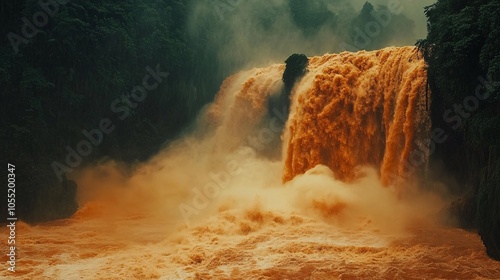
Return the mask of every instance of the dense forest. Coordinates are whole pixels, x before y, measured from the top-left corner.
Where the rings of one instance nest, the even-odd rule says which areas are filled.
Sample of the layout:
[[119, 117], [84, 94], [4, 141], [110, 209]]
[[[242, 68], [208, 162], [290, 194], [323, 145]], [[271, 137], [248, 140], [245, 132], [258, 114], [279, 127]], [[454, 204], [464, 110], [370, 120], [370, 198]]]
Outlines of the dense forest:
[[448, 175], [445, 181], [456, 193], [465, 194], [453, 207], [453, 211], [458, 215], [461, 226], [468, 228], [477, 228], [489, 255], [500, 260], [500, 163], [498, 156], [500, 152], [500, 52], [500, 1], [493, 0], [460, 1], [440, 0], [434, 5], [427, 7], [425, 11], [428, 18], [428, 37], [418, 42], [428, 66], [429, 83], [432, 90], [432, 102], [431, 115], [433, 126], [445, 130], [449, 140], [438, 146], [432, 156], [432, 169], [436, 178], [443, 180], [443, 171]]
[[[254, 11], [259, 32], [272, 36], [277, 27], [273, 20], [280, 14], [288, 14], [295, 29], [305, 38], [310, 38], [321, 25], [333, 36], [339, 36], [356, 49], [369, 46], [358, 46], [355, 32], [347, 34], [343, 25], [360, 25], [371, 19], [370, 12], [376, 9], [368, 2], [358, 14], [352, 10], [343, 18], [331, 12], [325, 12], [324, 1], [290, 1], [286, 5], [256, 8], [248, 3], [229, 4], [221, 2], [199, 1], [124, 1], [117, 3], [106, 1], [26, 1], [1, 2], [0, 11], [2, 19], [0, 49], [0, 83], [2, 94], [0, 137], [2, 144], [2, 159], [17, 166], [18, 201], [20, 218], [33, 222], [65, 217], [72, 214], [62, 187], [64, 173], [71, 179], [73, 171], [98, 162], [113, 160], [130, 165], [146, 160], [188, 127], [202, 107], [213, 99], [223, 78], [259, 59], [243, 50], [227, 51], [223, 47], [237, 40], [237, 34], [228, 32], [240, 12]], [[382, 39], [398, 35], [384, 30], [386, 34], [368, 47], [379, 48]], [[283, 61], [292, 53], [292, 48], [275, 56], [276, 61]], [[281, 45], [289, 47], [290, 43], [285, 40]], [[400, 15], [395, 18], [408, 21], [404, 16]], [[384, 5], [379, 10], [388, 10]], [[1, 216], [6, 215], [3, 207]]]
[[[106, 1], [14, 1], [1, 3], [2, 35], [0, 61], [0, 82], [2, 90], [1, 120], [2, 158], [17, 166], [19, 216], [31, 221], [39, 221], [71, 215], [57, 198], [61, 195], [60, 180], [64, 172], [71, 178], [71, 171], [100, 160], [110, 159], [130, 163], [144, 160], [159, 150], [162, 145], [181, 131], [203, 105], [211, 100], [221, 78], [216, 75], [203, 80], [196, 71], [208, 71], [199, 67], [207, 55], [197, 49], [203, 49], [202, 43], [190, 41], [184, 30], [188, 9], [184, 1], [124, 1], [117, 3]], [[108, 132], [100, 132], [102, 124], [108, 126]], [[91, 146], [79, 145], [81, 141], [93, 142]], [[146, 75], [154, 76], [145, 82]], [[80, 154], [71, 156], [75, 152]]]
[[[413, 44], [413, 22], [403, 14], [392, 13], [391, 23], [385, 26], [383, 21], [389, 7], [365, 3], [361, 9], [356, 9], [345, 0], [286, 1], [286, 7], [277, 6], [270, 2], [261, 7], [255, 7], [248, 1], [140, 0], [136, 1], [25, 0], [0, 2], [1, 31], [0, 52], [1, 123], [0, 127], [1, 159], [16, 166], [18, 216], [32, 223], [65, 217], [73, 214], [72, 197], [64, 193], [64, 173], [71, 179], [73, 171], [102, 161], [113, 160], [132, 166], [147, 159], [189, 127], [202, 107], [212, 100], [224, 78], [236, 71], [271, 61], [283, 62], [291, 53], [304, 53], [309, 56], [329, 52], [371, 50], [390, 45]], [[497, 159], [500, 129], [498, 119], [500, 110], [497, 78], [500, 71], [500, 16], [500, 0], [457, 1], [440, 0], [425, 10], [428, 20], [428, 37], [418, 42], [428, 65], [429, 82], [432, 92], [432, 113], [433, 125], [447, 130], [449, 141], [438, 147], [433, 155], [433, 170], [444, 170], [450, 175], [446, 183], [452, 186], [457, 194], [469, 193], [457, 208], [464, 226], [478, 228], [491, 257], [500, 258], [500, 163]], [[377, 36], [360, 35], [367, 24], [378, 21], [382, 28]], [[296, 32], [277, 37], [284, 26], [292, 26]], [[240, 24], [241, 12], [253, 19], [246, 25]], [[326, 9], [330, 3], [343, 3], [342, 9]], [[6, 215], [6, 205], [2, 202], [0, 218]], [[269, 48], [257, 48], [254, 42], [260, 42]], [[6, 173], [2, 172], [1, 179], [6, 182]], [[245, 30], [234, 26], [252, 26]], [[0, 190], [6, 193], [4, 183]]]

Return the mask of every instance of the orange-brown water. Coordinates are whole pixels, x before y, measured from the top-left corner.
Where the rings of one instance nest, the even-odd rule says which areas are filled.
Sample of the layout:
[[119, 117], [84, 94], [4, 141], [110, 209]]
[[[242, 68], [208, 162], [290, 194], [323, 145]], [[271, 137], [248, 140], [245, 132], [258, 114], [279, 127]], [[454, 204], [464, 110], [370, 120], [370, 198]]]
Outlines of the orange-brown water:
[[[405, 195], [386, 187], [392, 182], [383, 180], [385, 174], [403, 172], [404, 160], [415, 147], [414, 141], [427, 137], [429, 123], [425, 113], [425, 73], [422, 62], [413, 48], [389, 48], [377, 52], [347, 53], [312, 58], [308, 73], [294, 90], [291, 115], [283, 135], [273, 130], [266, 118], [266, 101], [270, 95], [279, 93], [284, 65], [278, 65], [238, 73], [225, 81], [216, 100], [200, 117], [198, 133], [185, 135], [148, 162], [130, 169], [111, 162], [71, 174], [78, 182], [79, 211], [69, 219], [33, 225], [17, 223], [17, 260], [15, 273], [7, 272], [7, 265], [0, 273], [1, 279], [500, 279], [500, 263], [488, 258], [477, 234], [439, 225], [435, 218], [443, 204], [443, 198], [413, 189]], [[261, 148], [280, 138], [284, 139], [283, 158], [267, 157]], [[6, 241], [7, 229], [3, 228], [0, 233]], [[4, 264], [7, 258], [3, 253], [1, 259]]]
[[[339, 226], [305, 215], [248, 209], [244, 210], [226, 210], [211, 218], [205, 224], [192, 228], [183, 228], [175, 234], [170, 233], [173, 226], [164, 221], [155, 221], [139, 216], [129, 216], [114, 220], [104, 219], [96, 216], [55, 222], [34, 226], [23, 225], [18, 227], [18, 256], [17, 271], [13, 274], [4, 270], [0, 274], [3, 279], [277, 279], [498, 279], [500, 275], [500, 264], [488, 258], [477, 235], [463, 230], [425, 225], [416, 225], [403, 234], [384, 233], [364, 228], [369, 222], [349, 227]], [[93, 210], [86, 208], [83, 212]]]
[[405, 166], [405, 162], [409, 162], [410, 155], [422, 149], [417, 144], [429, 137], [430, 123], [426, 90], [427, 78], [424, 62], [414, 47], [388, 48], [373, 52], [345, 53], [311, 58], [309, 66], [309, 72], [298, 86], [296, 90], [289, 127], [290, 136], [285, 167], [284, 179], [289, 180], [297, 175], [303, 173], [318, 164], [324, 164], [331, 168], [340, 180], [350, 180], [356, 176], [356, 167], [363, 165], [379, 167], [384, 184], [393, 183], [394, 178], [407, 177], [409, 166]]

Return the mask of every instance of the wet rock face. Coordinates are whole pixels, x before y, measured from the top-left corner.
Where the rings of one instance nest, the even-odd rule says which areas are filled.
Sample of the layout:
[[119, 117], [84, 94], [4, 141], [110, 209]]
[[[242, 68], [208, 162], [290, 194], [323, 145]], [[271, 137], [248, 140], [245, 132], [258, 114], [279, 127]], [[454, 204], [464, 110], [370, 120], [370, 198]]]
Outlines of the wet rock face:
[[282, 80], [284, 84], [285, 91], [287, 96], [290, 95], [292, 87], [296, 81], [306, 73], [308, 64], [308, 59], [306, 55], [302, 54], [293, 54], [285, 60], [286, 66], [285, 70], [283, 74]]
[[497, 164], [496, 172], [492, 179], [485, 182], [479, 189], [477, 210], [478, 212], [478, 232], [486, 248], [487, 254], [492, 258], [500, 261], [500, 185], [499, 187], [500, 179], [500, 171], [500, 164]]
[[459, 199], [455, 200], [448, 204], [441, 210], [440, 217], [443, 223], [452, 226], [457, 226], [464, 229], [469, 230], [476, 230], [477, 228], [476, 222], [477, 208], [477, 196], [473, 190]]
[[78, 185], [74, 181], [64, 178], [63, 182], [56, 182], [50, 186], [45, 188], [43, 192], [41, 192], [40, 197], [33, 205], [34, 214], [23, 217], [23, 219], [29, 223], [34, 223], [43, 222], [60, 219], [65, 219], [71, 217], [78, 209], [78, 205], [76, 199]]
[[74, 181], [70, 180], [65, 180], [62, 184], [62, 188], [60, 205], [59, 205], [61, 213], [63, 216], [68, 217], [72, 216], [77, 210], [78, 206], [76, 200], [77, 189], [77, 185]]

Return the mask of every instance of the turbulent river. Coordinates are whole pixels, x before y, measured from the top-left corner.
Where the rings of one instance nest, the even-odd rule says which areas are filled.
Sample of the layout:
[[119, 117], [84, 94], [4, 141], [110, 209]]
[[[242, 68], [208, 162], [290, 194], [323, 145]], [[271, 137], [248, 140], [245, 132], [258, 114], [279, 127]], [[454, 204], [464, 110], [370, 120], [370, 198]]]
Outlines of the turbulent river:
[[[194, 128], [146, 163], [132, 167], [113, 162], [109, 162], [71, 174], [78, 184], [79, 210], [71, 218], [33, 225], [18, 222], [16, 230], [16, 272], [1, 271], [0, 278], [33, 279], [500, 279], [500, 263], [488, 258], [479, 236], [475, 233], [441, 225], [440, 211], [447, 199], [428, 190], [444, 188], [436, 183], [419, 180], [429, 155], [430, 120], [428, 114], [430, 94], [427, 90], [425, 66], [418, 52], [412, 46], [368, 52], [334, 54], [310, 58], [307, 72], [292, 90], [290, 112], [278, 106], [270, 110], [268, 101], [281, 93], [284, 65], [279, 64], [238, 73], [225, 80], [215, 101], [201, 113]], [[4, 227], [0, 232], [6, 237], [8, 231]], [[1, 262], [8, 261], [4, 253]]]

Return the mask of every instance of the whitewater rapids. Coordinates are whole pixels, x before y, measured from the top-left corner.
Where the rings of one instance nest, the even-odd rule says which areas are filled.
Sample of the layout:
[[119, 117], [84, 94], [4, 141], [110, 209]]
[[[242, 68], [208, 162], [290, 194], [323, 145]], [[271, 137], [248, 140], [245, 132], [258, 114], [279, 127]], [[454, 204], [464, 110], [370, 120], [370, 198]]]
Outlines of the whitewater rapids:
[[[403, 186], [420, 184], [406, 175], [412, 152], [419, 151], [427, 157], [426, 146], [420, 144], [429, 134], [430, 122], [426, 111], [428, 107], [424, 64], [415, 48], [405, 47], [370, 52], [346, 53], [311, 58], [307, 73], [293, 90], [291, 112], [288, 120], [281, 114], [269, 117], [266, 105], [269, 97], [280, 93], [283, 64], [236, 73], [224, 82], [216, 99], [200, 116], [196, 132], [187, 134], [147, 162], [132, 169], [110, 162], [71, 174], [78, 182], [79, 211], [72, 218], [35, 225], [17, 224], [17, 261], [14, 275], [5, 268], [0, 273], [3, 279], [366, 279], [500, 279], [500, 263], [488, 258], [477, 234], [440, 225], [436, 217], [444, 202], [435, 194]], [[283, 133], [271, 124], [279, 120], [286, 122]], [[5, 238], [8, 233], [5, 226], [0, 232]], [[394, 183], [394, 177], [403, 178], [402, 182]], [[2, 253], [2, 263], [8, 258]]]

